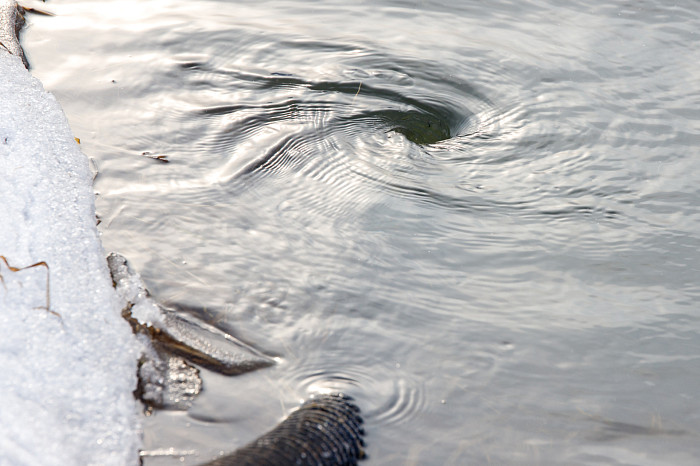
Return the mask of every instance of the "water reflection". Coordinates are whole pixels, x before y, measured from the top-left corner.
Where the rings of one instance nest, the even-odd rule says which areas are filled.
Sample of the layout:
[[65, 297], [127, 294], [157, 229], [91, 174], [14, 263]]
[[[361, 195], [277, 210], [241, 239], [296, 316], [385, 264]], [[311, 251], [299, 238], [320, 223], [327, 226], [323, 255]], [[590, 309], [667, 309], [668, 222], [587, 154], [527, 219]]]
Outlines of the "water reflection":
[[[105, 248], [123, 252], [143, 274], [154, 294], [281, 359], [273, 369], [232, 379], [207, 374], [205, 394], [184, 420], [162, 413], [147, 421], [146, 445], [154, 450], [174, 445], [203, 455], [185, 460], [193, 464], [267, 430], [311, 392], [341, 389], [352, 394], [366, 413], [370, 464], [485, 464], [696, 463], [699, 427], [693, 404], [699, 337], [695, 310], [700, 299], [698, 186], [698, 66], [692, 46], [700, 18], [692, 1], [673, 6], [566, 3], [540, 1], [445, 4], [437, 1], [360, 3], [324, 2], [120, 2], [56, 4], [57, 18], [39, 19], [26, 36], [36, 75], [57, 94], [86, 153], [99, 159], [98, 199]], [[168, 165], [140, 155], [168, 154]], [[51, 41], [38, 38], [42, 29], [51, 30]], [[149, 465], [175, 463], [153, 458]]]

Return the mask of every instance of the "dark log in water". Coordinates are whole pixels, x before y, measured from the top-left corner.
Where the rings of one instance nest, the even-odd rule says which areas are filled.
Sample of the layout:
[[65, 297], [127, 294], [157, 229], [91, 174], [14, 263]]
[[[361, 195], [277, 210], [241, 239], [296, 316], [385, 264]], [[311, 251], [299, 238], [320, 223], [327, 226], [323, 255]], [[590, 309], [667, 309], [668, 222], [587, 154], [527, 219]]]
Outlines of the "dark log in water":
[[343, 395], [317, 395], [306, 402], [279, 425], [253, 442], [229, 455], [207, 463], [201, 466], [281, 466], [292, 465], [337, 466], [356, 465], [358, 461], [364, 457], [362, 420], [359, 414], [359, 409], [351, 401], [352, 399]]

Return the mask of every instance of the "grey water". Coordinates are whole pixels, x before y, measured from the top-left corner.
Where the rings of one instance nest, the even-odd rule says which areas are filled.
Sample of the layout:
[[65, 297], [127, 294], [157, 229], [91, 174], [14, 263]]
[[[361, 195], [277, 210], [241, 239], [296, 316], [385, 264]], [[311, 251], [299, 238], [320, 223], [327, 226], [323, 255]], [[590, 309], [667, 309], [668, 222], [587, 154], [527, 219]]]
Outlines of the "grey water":
[[518, 464], [693, 465], [700, 463], [700, 35], [700, 2], [499, 1], [373, 1], [61, 0], [38, 5], [57, 16], [32, 16], [23, 41], [33, 72], [59, 100], [86, 155], [95, 161], [98, 215], [105, 250], [122, 252], [141, 273], [155, 298], [177, 306], [280, 359], [277, 366], [233, 378], [204, 372], [205, 391], [188, 412], [162, 411], [144, 419], [144, 465], [196, 464], [242, 445], [272, 427], [311, 393], [340, 390], [354, 397], [365, 417], [368, 465]]

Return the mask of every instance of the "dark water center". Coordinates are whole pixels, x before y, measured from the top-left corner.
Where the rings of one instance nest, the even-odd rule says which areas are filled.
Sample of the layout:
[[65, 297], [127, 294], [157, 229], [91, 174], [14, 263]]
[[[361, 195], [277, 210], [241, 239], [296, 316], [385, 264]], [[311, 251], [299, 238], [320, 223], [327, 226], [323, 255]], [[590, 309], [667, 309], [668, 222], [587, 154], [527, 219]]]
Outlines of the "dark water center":
[[60, 101], [85, 154], [96, 160], [98, 204], [104, 248], [127, 256], [161, 302], [173, 303], [279, 359], [277, 366], [233, 378], [204, 372], [205, 391], [188, 412], [159, 412], [144, 420], [145, 465], [197, 464], [245, 443], [270, 428], [311, 393], [341, 390], [355, 398], [366, 419], [369, 465], [560, 464], [697, 465], [700, 457], [700, 180], [700, 11], [697, 2], [591, 2], [283, 1], [65, 1], [41, 4], [56, 17], [33, 17], [23, 40], [33, 72]]

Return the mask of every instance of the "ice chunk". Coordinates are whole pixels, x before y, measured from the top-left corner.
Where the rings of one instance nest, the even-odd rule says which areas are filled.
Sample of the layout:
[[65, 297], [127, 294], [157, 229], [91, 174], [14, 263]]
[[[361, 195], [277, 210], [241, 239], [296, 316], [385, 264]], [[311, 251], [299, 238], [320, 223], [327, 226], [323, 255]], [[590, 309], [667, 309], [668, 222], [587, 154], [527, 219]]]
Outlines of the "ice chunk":
[[149, 336], [139, 335], [143, 340], [145, 351], [139, 370], [139, 387], [136, 395], [150, 408], [185, 410], [189, 409], [192, 403], [201, 390], [202, 382], [198, 369], [194, 367], [181, 358], [158, 350], [157, 345], [152, 343]]
[[274, 360], [252, 347], [213, 326], [197, 320], [192, 317], [161, 306], [151, 298], [140, 276], [130, 268], [125, 258], [119, 254], [113, 253], [108, 256], [108, 263], [118, 295], [120, 296], [125, 315], [130, 321], [135, 331], [150, 334], [154, 342], [158, 342], [158, 349], [169, 351], [214, 371], [227, 375], [236, 375], [274, 364]]

